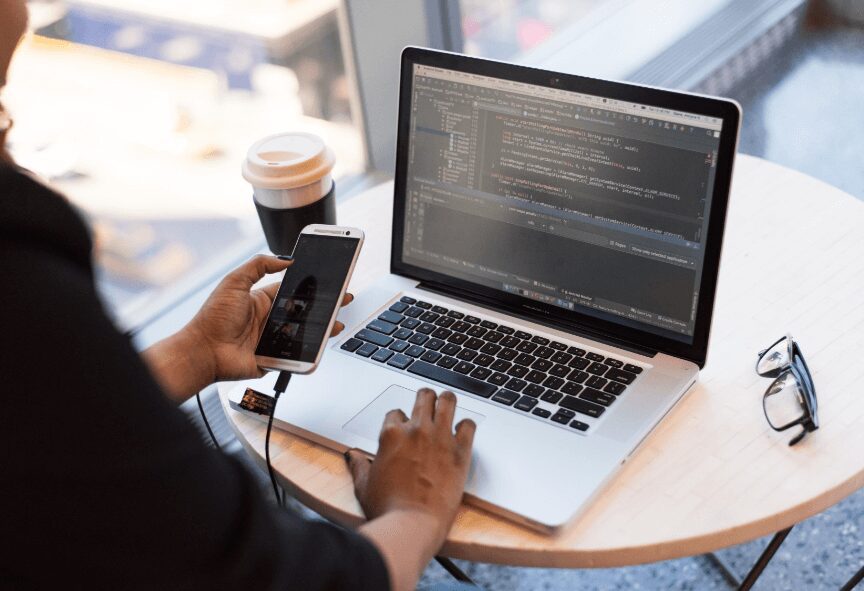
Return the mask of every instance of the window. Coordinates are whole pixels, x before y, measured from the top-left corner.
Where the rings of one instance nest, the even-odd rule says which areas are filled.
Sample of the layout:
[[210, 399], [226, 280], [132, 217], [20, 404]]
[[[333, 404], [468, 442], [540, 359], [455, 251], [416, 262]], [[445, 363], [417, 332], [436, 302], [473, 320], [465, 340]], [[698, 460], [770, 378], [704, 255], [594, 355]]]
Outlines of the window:
[[89, 0], [85, 2], [31, 2], [31, 25], [35, 30], [19, 50], [4, 97], [17, 122], [9, 141], [16, 161], [49, 179], [83, 211], [93, 225], [100, 290], [121, 324], [129, 328], [146, 321], [180, 297], [263, 246], [263, 238], [251, 198], [251, 190], [240, 175], [240, 163], [249, 145], [258, 137], [285, 130], [302, 130], [320, 134], [337, 154], [336, 177], [364, 170], [362, 140], [349, 112], [349, 91], [339, 41], [337, 0], [185, 0]]

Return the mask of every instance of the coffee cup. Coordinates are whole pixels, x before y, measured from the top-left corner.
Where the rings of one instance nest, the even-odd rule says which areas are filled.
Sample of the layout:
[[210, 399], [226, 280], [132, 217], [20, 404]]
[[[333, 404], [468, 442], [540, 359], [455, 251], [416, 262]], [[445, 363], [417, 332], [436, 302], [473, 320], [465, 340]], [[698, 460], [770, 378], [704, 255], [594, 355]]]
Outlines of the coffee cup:
[[335, 160], [334, 154], [321, 138], [310, 133], [290, 132], [268, 136], [254, 143], [249, 149], [242, 166], [243, 177], [252, 185], [254, 201], [268, 246], [273, 253], [279, 255], [291, 255], [302, 228], [310, 224], [336, 224], [335, 186], [332, 176], [332, 171]]

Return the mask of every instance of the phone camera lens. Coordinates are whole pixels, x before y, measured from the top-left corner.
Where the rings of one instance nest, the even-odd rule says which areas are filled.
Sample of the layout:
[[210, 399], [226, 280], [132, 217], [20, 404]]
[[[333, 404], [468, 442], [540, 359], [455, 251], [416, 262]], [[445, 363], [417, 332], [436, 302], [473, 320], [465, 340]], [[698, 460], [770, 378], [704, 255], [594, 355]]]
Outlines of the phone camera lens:
[[350, 231], [347, 231], [345, 232], [346, 236], [350, 236]]

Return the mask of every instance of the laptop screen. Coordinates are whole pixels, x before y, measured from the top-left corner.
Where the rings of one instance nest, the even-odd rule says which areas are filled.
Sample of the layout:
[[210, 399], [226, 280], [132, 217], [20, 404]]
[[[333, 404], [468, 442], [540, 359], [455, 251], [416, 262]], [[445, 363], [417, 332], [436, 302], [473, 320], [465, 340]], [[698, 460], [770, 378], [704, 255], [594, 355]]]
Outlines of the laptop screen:
[[417, 267], [686, 343], [693, 342], [722, 119], [708, 116], [414, 63], [408, 145], [402, 261]]

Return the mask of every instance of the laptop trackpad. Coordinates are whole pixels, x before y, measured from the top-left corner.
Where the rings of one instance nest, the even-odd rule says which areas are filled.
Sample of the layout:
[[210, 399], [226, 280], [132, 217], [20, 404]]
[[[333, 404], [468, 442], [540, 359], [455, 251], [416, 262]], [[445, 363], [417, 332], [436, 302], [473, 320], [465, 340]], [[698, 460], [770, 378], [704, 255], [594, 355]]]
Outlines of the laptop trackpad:
[[[386, 414], [391, 410], [398, 408], [410, 417], [416, 397], [416, 392], [397, 385], [391, 385], [343, 426], [345, 430], [373, 441], [377, 441]], [[466, 418], [473, 420], [478, 425], [485, 419], [484, 415], [457, 406], [454, 419], [454, 426], [460, 421]]]

